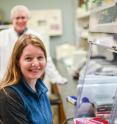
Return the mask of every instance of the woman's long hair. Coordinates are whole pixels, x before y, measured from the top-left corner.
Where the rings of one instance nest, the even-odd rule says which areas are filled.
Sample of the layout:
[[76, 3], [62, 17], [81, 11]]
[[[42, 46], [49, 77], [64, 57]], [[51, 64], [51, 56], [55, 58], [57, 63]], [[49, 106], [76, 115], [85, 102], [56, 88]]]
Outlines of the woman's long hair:
[[0, 82], [0, 90], [6, 88], [4, 87], [10, 86], [14, 84], [17, 84], [20, 79], [22, 74], [21, 75], [21, 71], [19, 65], [19, 60], [25, 47], [30, 44], [31, 44], [38, 47], [42, 49], [44, 53], [46, 61], [47, 61], [47, 56], [46, 49], [43, 43], [39, 38], [34, 35], [30, 34], [24, 34], [16, 41], [18, 42], [16, 42], [14, 47], [10, 58], [9, 61], [5, 75], [4, 75], [2, 80]]

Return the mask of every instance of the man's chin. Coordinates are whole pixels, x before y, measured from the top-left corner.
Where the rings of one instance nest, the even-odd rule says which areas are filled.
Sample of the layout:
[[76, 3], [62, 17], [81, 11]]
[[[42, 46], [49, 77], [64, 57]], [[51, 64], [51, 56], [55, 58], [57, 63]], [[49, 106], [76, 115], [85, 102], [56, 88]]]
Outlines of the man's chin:
[[24, 32], [25, 28], [22, 28], [20, 27], [15, 30], [19, 33], [20, 33]]

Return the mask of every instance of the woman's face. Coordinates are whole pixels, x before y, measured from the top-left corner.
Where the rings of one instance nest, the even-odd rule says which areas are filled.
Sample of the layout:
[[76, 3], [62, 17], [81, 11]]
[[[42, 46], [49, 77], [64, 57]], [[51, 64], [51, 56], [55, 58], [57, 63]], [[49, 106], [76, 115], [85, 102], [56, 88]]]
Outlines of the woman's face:
[[33, 45], [29, 44], [30, 45], [27, 45], [24, 49], [22, 54], [19, 60], [19, 66], [21, 70], [21, 72], [24, 77], [27, 81], [36, 80], [41, 77], [44, 73], [46, 65], [46, 59], [44, 53], [42, 49]]

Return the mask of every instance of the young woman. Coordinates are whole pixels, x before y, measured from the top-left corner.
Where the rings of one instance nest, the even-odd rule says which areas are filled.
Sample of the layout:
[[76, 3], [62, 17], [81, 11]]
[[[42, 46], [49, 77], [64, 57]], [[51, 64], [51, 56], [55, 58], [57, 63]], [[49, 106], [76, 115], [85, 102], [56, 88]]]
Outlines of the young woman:
[[8, 66], [7, 70], [1, 82], [0, 83], [0, 118], [3, 123], [4, 124], [10, 124], [8, 123], [15, 124], [52, 124], [52, 116], [50, 104], [49, 100], [46, 94], [47, 93], [47, 89], [44, 84], [42, 80], [42, 77], [44, 74], [47, 61], [47, 56], [46, 51], [44, 45], [40, 39], [33, 35], [29, 34], [23, 34], [17, 41], [14, 47]]

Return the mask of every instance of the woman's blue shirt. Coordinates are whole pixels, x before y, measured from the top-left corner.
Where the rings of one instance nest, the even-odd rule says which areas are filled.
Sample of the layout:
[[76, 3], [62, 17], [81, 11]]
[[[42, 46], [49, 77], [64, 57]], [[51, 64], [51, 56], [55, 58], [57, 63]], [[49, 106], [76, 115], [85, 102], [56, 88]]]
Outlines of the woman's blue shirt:
[[20, 97], [23, 103], [26, 114], [27, 119], [29, 120], [30, 124], [52, 124], [52, 114], [51, 109], [50, 102], [46, 93], [47, 93], [48, 90], [47, 89], [42, 80], [39, 79], [36, 83], [36, 91], [33, 90], [24, 79], [21, 79], [19, 83], [15, 85], [11, 86], [11, 87]]

